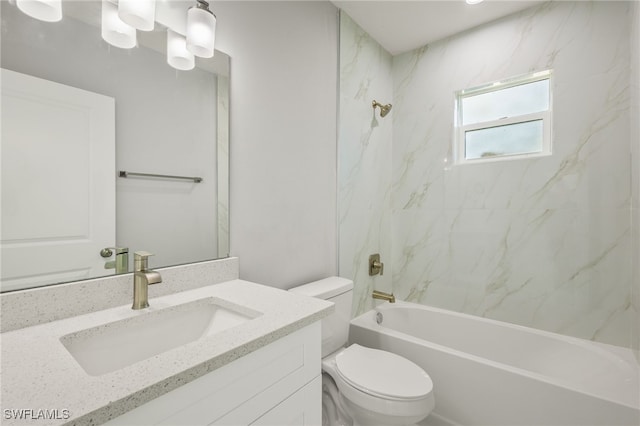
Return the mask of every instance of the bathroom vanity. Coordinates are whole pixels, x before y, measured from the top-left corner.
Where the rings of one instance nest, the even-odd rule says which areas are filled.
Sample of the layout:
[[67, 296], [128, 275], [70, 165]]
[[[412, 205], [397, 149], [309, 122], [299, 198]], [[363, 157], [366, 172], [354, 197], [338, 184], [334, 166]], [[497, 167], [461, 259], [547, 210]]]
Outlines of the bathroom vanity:
[[[130, 303], [4, 332], [1, 336], [2, 350], [2, 425], [46, 424], [55, 425], [109, 424], [113, 425], [150, 424], [321, 424], [320, 320], [333, 310], [332, 303], [237, 279], [156, 297], [150, 293], [150, 308], [132, 311]], [[161, 285], [172, 286], [167, 272]]]
[[136, 424], [187, 425], [279, 425], [284, 426], [317, 425], [321, 424], [320, 333], [320, 323], [315, 323], [224, 366], [106, 423], [112, 426], [118, 425], [127, 426]]

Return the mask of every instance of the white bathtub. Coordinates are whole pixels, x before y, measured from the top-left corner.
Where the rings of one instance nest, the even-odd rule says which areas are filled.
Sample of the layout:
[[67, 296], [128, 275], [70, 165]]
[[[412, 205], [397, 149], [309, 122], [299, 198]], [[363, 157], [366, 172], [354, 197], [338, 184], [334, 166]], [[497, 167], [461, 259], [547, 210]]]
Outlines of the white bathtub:
[[[487, 319], [405, 302], [385, 303], [351, 321], [350, 334], [351, 342], [400, 354], [421, 366], [433, 379], [436, 404], [433, 417], [446, 424], [475, 425], [580, 425], [640, 425], [640, 370], [630, 350]], [[377, 325], [376, 316], [379, 312], [382, 316], [382, 323]]]

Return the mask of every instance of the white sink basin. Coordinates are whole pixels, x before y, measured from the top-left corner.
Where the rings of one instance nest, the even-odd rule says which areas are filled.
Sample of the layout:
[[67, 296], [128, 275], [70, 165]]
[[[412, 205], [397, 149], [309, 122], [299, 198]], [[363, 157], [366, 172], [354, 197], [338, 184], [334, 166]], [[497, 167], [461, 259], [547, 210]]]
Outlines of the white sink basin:
[[141, 314], [133, 317], [108, 323], [100, 326], [72, 333], [64, 336], [60, 339], [62, 343], [75, 359], [89, 375], [96, 376], [115, 371], [140, 361], [241, 324], [262, 314], [217, 298], [212, 297]]

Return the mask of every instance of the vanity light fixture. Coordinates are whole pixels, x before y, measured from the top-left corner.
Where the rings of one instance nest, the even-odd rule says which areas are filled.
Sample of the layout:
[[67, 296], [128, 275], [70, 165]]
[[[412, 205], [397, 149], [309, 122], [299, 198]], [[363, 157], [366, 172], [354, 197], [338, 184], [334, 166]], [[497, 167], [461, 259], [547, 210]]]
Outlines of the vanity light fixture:
[[465, 0], [467, 4], [472, 5], [478, 4], [482, 2], [484, 0]]
[[194, 68], [195, 64], [195, 59], [193, 54], [187, 50], [186, 41], [185, 37], [178, 33], [170, 29], [167, 29], [167, 62], [174, 68], [180, 70], [190, 70]]
[[144, 31], [149, 31], [153, 30], [155, 23], [155, 10], [156, 4], [155, 0], [118, 0], [118, 15], [123, 22], [137, 29]]
[[16, 5], [22, 12], [31, 17], [46, 22], [56, 22], [62, 20], [62, 9], [61, 0], [17, 0]]
[[189, 9], [187, 15], [186, 45], [188, 50], [196, 56], [204, 58], [211, 58], [214, 54], [216, 20], [216, 16], [209, 10], [209, 3], [203, 0], [197, 0], [197, 4]]
[[[169, 65], [178, 70], [192, 70], [195, 66], [195, 57], [210, 58], [214, 56], [215, 42], [216, 17], [209, 8], [209, 3], [204, 0], [196, 0], [196, 5], [188, 9], [186, 19], [186, 36], [167, 27], [167, 61]], [[155, 25], [156, 0], [102, 0], [102, 21], [101, 35], [106, 42], [118, 48], [129, 49], [137, 46], [137, 35], [136, 30], [149, 31], [153, 30]], [[15, 0], [15, 4], [24, 13], [33, 18], [48, 22], [54, 22], [62, 20], [62, 0]], [[9, 0], [13, 4], [14, 0]]]
[[108, 0], [102, 0], [102, 25], [101, 29], [102, 33], [102, 38], [107, 42], [115, 47], [127, 49], [135, 47], [137, 43], [136, 29], [123, 22], [118, 15], [118, 9], [117, 5]]

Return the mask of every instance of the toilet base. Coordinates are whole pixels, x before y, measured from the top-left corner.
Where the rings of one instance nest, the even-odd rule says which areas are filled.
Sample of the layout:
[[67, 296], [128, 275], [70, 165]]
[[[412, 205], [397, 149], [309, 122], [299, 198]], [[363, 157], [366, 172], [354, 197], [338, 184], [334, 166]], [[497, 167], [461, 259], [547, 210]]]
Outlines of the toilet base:
[[341, 398], [346, 410], [350, 414], [353, 419], [353, 426], [378, 426], [382, 425], [405, 426], [413, 426], [427, 416], [422, 415], [416, 416], [399, 416], [387, 415], [363, 409], [345, 397]]
[[345, 412], [341, 404], [339, 392], [335, 383], [331, 376], [323, 371], [322, 376], [322, 426], [353, 426], [353, 421]]

